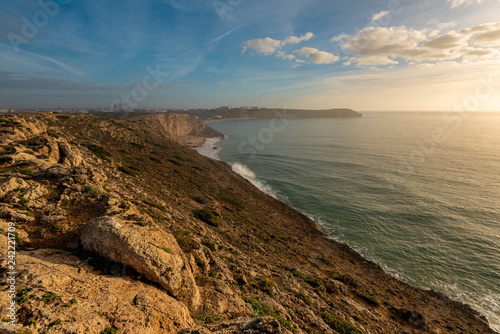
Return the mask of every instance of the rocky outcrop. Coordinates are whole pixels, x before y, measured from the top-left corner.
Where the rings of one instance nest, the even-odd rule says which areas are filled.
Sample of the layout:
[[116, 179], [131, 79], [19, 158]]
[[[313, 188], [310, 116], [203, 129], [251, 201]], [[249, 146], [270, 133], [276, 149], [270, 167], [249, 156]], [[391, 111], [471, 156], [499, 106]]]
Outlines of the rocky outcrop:
[[187, 146], [201, 146], [205, 138], [216, 137], [223, 137], [224, 135], [218, 131], [209, 127], [198, 117], [182, 114], [154, 114], [156, 115], [151, 115], [140, 117], [151, 129], [168, 139], [173, 140]]
[[200, 304], [200, 295], [196, 285], [189, 265], [175, 238], [170, 234], [154, 226], [139, 226], [131, 222], [126, 222], [114, 217], [103, 217], [92, 221], [85, 226], [81, 236], [81, 242], [84, 248], [90, 251], [95, 252], [114, 261], [121, 263], [134, 269], [151, 281], [159, 283], [170, 295], [194, 309]]
[[[31, 252], [17, 252], [17, 287], [24, 298], [19, 299], [17, 317], [18, 326], [15, 331], [21, 333], [46, 333], [57, 334], [76, 333], [99, 334], [108, 328], [115, 328], [120, 333], [151, 334], [167, 334], [174, 333], [183, 328], [191, 327], [195, 325], [186, 306], [156, 287], [134, 280], [101, 275], [87, 264], [71, 254], [63, 251], [41, 249]], [[0, 308], [5, 310], [10, 300], [3, 292], [0, 296]], [[22, 331], [23, 324], [30, 323], [30, 319], [36, 319], [29, 328], [29, 331]]]
[[179, 331], [178, 334], [291, 334], [290, 331], [282, 327], [276, 319], [271, 317], [262, 317], [254, 319], [248, 318], [243, 318], [232, 321], [222, 323], [215, 325], [210, 325], [205, 328], [201, 327], [186, 329]]

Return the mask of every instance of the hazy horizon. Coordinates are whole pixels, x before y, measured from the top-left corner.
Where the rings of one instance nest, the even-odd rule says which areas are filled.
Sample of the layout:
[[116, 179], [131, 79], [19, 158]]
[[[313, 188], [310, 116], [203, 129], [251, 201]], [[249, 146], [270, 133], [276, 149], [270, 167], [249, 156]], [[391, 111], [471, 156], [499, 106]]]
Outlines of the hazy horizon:
[[187, 1], [170, 0], [86, 2], [66, 0], [19, 1], [7, 0], [0, 5], [0, 108], [110, 108], [118, 102], [129, 108], [208, 108], [223, 105], [272, 107], [290, 109], [316, 109], [349, 108], [359, 111], [439, 110], [500, 111], [500, 19], [500, 0], [449, 0], [429, 1], [390, 0], [377, 3], [345, 0], [333, 2], [276, 0], [271, 2], [241, 0]]

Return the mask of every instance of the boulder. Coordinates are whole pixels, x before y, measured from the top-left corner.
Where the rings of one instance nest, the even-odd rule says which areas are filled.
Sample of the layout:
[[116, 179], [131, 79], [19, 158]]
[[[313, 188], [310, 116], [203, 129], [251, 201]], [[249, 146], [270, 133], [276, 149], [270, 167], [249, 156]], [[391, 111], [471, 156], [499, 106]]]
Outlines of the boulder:
[[[100, 275], [89, 266], [70, 253], [64, 251], [39, 249], [31, 252], [21, 251], [17, 253], [17, 272], [16, 285], [18, 289], [26, 289], [29, 298], [19, 305], [18, 324], [34, 318], [36, 324], [25, 327], [23, 333], [49, 333], [53, 334], [74, 333], [100, 334], [107, 328], [116, 328], [118, 333], [145, 334], [170, 334], [195, 325], [186, 306], [170, 296], [164, 291], [148, 284], [119, 277]], [[0, 316], [3, 320], [7, 316], [6, 308], [10, 300], [7, 293], [1, 293], [0, 298]], [[54, 294], [54, 300], [43, 302], [42, 297], [49, 292]]]
[[81, 154], [80, 154], [79, 150], [75, 149], [68, 143], [64, 140], [60, 139], [59, 138], [58, 143], [60, 155], [60, 159], [64, 165], [72, 167], [85, 166], [85, 161]]
[[132, 222], [123, 221], [115, 217], [109, 217], [105, 216], [94, 220], [86, 225], [81, 235], [81, 242], [84, 248], [132, 268], [145, 276], [148, 280], [159, 283], [171, 296], [184, 303], [191, 309], [196, 309], [202, 301], [189, 265], [175, 238], [170, 234], [151, 224], [144, 226], [137, 225]]

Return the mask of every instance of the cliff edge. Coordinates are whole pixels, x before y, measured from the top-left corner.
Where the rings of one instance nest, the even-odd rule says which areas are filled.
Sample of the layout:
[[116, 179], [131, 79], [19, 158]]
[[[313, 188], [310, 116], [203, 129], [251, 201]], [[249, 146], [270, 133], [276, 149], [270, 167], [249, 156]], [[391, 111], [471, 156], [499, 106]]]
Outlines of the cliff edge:
[[[469, 307], [435, 292], [416, 289], [388, 275], [378, 266], [368, 261], [345, 245], [335, 242], [321, 231], [311, 220], [284, 204], [264, 194], [221, 162], [209, 159], [186, 147], [190, 134], [205, 131], [190, 118], [174, 116], [132, 120], [119, 120], [83, 115], [22, 114], [0, 116], [0, 232], [1, 250], [6, 253], [9, 241], [7, 231], [14, 229], [17, 248], [15, 255], [16, 284], [11, 286], [6, 279], [11, 269], [6, 256], [1, 257], [0, 333], [84, 333], [89, 334], [132, 333], [205, 333], [328, 333], [493, 333], [484, 318]], [[10, 300], [15, 302], [15, 326], [11, 325]], [[180, 144], [170, 139], [181, 138]]]

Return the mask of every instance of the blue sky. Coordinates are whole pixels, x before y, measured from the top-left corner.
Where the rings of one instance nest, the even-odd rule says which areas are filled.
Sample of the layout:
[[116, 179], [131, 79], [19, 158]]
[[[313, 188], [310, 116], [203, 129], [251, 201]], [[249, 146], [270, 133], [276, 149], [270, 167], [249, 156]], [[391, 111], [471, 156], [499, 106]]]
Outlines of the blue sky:
[[251, 105], [288, 108], [308, 108], [315, 109], [348, 107], [359, 110], [447, 110], [469, 101], [472, 95], [480, 101], [471, 107], [483, 110], [500, 110], [500, 18], [500, 2], [496, 0], [390, 0], [384, 1], [270, 0], [166, 0], [150, 1], [3, 0], [0, 7], [0, 108], [68, 107], [75, 108], [108, 108], [118, 103], [125, 107], [168, 108], [184, 108]]

